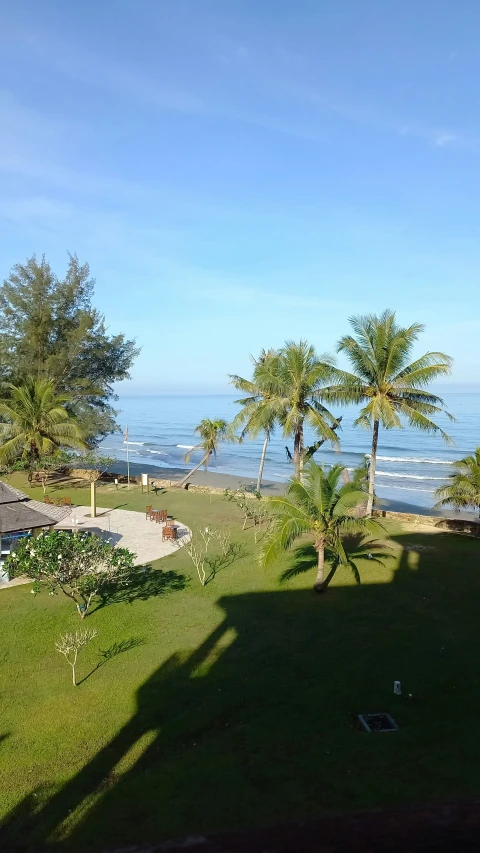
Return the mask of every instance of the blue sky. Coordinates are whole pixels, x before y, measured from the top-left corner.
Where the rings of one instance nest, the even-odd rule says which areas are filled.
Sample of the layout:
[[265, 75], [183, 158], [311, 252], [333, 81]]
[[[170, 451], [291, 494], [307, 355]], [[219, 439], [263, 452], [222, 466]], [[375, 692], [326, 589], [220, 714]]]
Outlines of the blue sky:
[[451, 388], [480, 390], [479, 368], [480, 170], [479, 52], [480, 4], [475, 0], [341, 0], [170, 0], [85, 0], [77, 4], [56, 0], [3, 0], [0, 36], [0, 273], [5, 276], [13, 263], [43, 251], [56, 270], [63, 270], [68, 249], [88, 261], [97, 280], [95, 304], [106, 314], [110, 329], [136, 337], [143, 350], [125, 392], [228, 392], [225, 373], [249, 373], [249, 353], [304, 336], [322, 352], [333, 349], [351, 314], [395, 308], [401, 321], [426, 323], [421, 349], [443, 349], [456, 358]]

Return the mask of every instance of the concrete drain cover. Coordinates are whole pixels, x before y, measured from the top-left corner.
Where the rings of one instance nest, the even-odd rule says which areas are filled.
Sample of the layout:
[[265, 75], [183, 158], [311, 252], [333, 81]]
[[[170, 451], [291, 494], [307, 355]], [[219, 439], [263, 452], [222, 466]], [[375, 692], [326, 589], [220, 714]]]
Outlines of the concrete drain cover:
[[358, 720], [363, 729], [368, 733], [377, 732], [392, 732], [398, 730], [398, 726], [390, 715], [386, 713], [372, 713], [368, 714], [362, 714], [358, 715]]

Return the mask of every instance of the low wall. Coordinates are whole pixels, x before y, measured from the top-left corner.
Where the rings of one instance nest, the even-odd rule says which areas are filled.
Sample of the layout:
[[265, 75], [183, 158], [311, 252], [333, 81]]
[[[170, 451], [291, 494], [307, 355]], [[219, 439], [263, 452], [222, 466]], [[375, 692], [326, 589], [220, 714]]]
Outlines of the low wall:
[[432, 516], [383, 510], [375, 510], [373, 516], [383, 518], [390, 518], [399, 522], [403, 522], [418, 525], [425, 525], [445, 530], [480, 536], [480, 523], [473, 520], [446, 518], [442, 516]]
[[[217, 488], [192, 484], [187, 483], [185, 487], [191, 492], [197, 492], [223, 495], [226, 488]], [[149, 482], [154, 482], [156, 488], [178, 488], [180, 480], [172, 480], [164, 479], [149, 475]], [[109, 483], [113, 483], [116, 478], [121, 485], [127, 483], [127, 476], [114, 473], [115, 472], [108, 472], [101, 475], [97, 482]], [[70, 469], [70, 475], [74, 478], [78, 478], [90, 481], [91, 471], [87, 469]], [[130, 475], [130, 482], [136, 484], [141, 485], [141, 476]]]

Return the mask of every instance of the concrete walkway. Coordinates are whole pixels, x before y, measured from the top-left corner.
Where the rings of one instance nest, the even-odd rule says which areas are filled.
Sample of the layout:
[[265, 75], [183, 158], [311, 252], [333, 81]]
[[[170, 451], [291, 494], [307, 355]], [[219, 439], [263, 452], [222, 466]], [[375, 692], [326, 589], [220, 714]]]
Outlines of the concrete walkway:
[[[90, 516], [90, 507], [81, 506], [73, 508], [69, 515], [56, 525], [54, 529], [90, 531], [103, 538], [107, 538], [112, 544], [127, 548], [138, 556], [135, 561], [135, 565], [143, 565], [176, 552], [179, 547], [167, 540], [162, 542], [162, 530], [164, 525], [146, 519], [144, 513], [118, 509], [107, 509], [97, 508], [97, 516], [94, 520]], [[178, 526], [178, 540], [186, 541], [185, 537], [189, 538], [192, 532], [180, 522], [174, 521]], [[27, 579], [19, 578], [5, 583], [0, 583], [0, 589], [31, 582]]]
[[[69, 516], [56, 525], [54, 529], [75, 529], [79, 531], [88, 530], [103, 538], [107, 538], [112, 544], [127, 548], [137, 555], [135, 565], [144, 565], [152, 561], [169, 555], [177, 551], [178, 547], [168, 540], [162, 542], [162, 532], [164, 525], [146, 519], [144, 513], [119, 509], [107, 509], [97, 508], [97, 516], [94, 520], [90, 516], [90, 507], [81, 506], [73, 508]], [[190, 530], [176, 520], [179, 541], [190, 535]]]

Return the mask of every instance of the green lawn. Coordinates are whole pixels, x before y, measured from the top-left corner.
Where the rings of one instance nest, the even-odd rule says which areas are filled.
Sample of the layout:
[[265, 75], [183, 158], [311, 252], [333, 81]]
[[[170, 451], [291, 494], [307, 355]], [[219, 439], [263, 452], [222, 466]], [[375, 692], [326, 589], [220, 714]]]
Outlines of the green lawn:
[[[325, 597], [312, 593], [313, 570], [280, 584], [279, 575], [295, 561], [293, 553], [266, 573], [255, 566], [253, 531], [241, 532], [240, 515], [220, 497], [173, 490], [153, 500], [190, 526], [201, 523], [231, 526], [233, 540], [244, 543], [245, 556], [219, 572], [212, 583], [202, 589], [186, 556], [180, 552], [157, 563], [158, 571], [134, 592], [134, 601], [118, 601], [93, 612], [86, 623], [100, 632], [79, 662], [79, 677], [89, 676], [78, 688], [72, 687], [69, 668], [53, 646], [61, 633], [81, 626], [70, 602], [63, 597], [31, 596], [29, 585], [1, 591], [0, 688], [1, 692], [0, 799], [7, 835], [36, 851], [48, 839], [57, 850], [87, 851], [186, 834], [314, 816], [327, 811], [426, 801], [479, 793], [480, 742], [477, 735], [480, 680], [478, 673], [478, 604], [480, 589], [480, 542], [452, 534], [417, 533], [392, 528], [393, 557], [383, 569], [366, 560], [361, 566], [362, 586], [356, 586], [348, 573], [339, 572]], [[363, 735], [355, 728], [354, 713], [389, 709], [401, 728], [396, 734]], [[147, 496], [110, 487], [100, 491], [98, 505], [144, 510]], [[393, 697], [393, 680], [398, 679], [415, 698]], [[118, 652], [96, 669], [100, 651], [116, 647]], [[75, 501], [88, 503], [88, 489], [67, 491]], [[22, 478], [10, 481], [25, 489]], [[412, 545], [428, 546], [417, 553]]]

